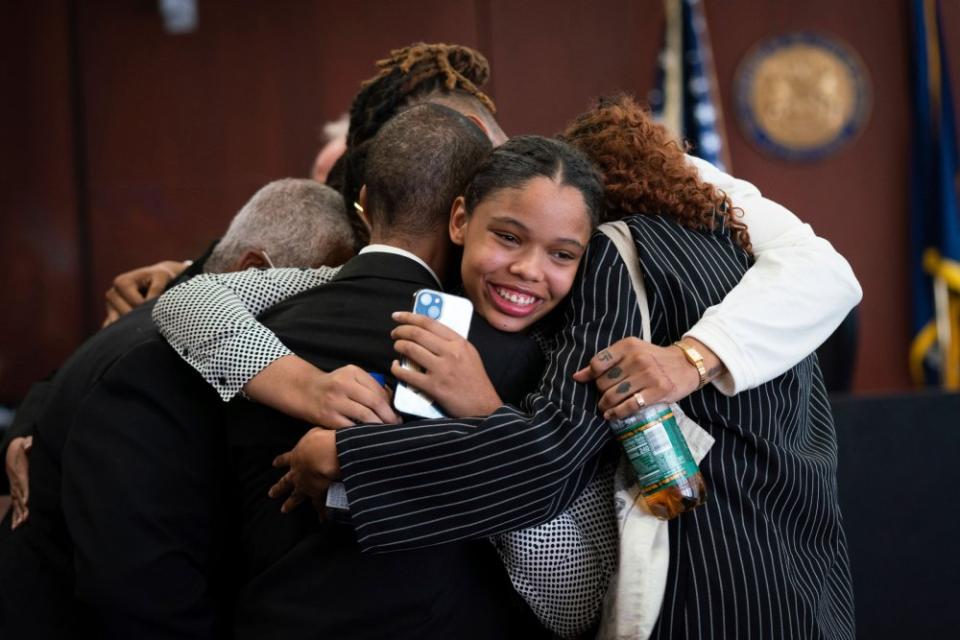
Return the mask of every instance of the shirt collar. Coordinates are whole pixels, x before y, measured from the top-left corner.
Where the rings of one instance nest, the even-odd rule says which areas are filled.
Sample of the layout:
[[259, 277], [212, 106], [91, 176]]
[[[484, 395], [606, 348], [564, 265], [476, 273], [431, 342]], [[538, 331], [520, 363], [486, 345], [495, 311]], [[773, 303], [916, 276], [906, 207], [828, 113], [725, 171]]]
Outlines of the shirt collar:
[[442, 283], [433, 270], [427, 263], [418, 256], [409, 251], [401, 248], [383, 244], [369, 244], [361, 249], [357, 254], [374, 253], [387, 253], [402, 256], [410, 259], [416, 262], [425, 268], [430, 274], [436, 282], [438, 286], [442, 288]]

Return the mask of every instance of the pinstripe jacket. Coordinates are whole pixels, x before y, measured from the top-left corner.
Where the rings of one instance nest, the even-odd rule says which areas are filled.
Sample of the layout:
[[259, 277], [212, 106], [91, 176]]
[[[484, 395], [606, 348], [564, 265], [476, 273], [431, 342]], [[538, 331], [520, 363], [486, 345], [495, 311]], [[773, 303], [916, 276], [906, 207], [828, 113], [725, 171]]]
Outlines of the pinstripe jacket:
[[[814, 355], [776, 379], [731, 398], [708, 386], [681, 402], [684, 411], [716, 437], [716, 444], [701, 467], [712, 493], [708, 505], [671, 522], [671, 571], [656, 637], [853, 637], [853, 618], [849, 566], [836, 489], [836, 444], [831, 415]], [[573, 383], [570, 376], [598, 351], [624, 336], [639, 335], [639, 314], [627, 271], [608, 238], [594, 237], [583, 262], [581, 275], [570, 297], [540, 389], [517, 407], [503, 407], [485, 419], [427, 421], [399, 426], [359, 426], [338, 431], [337, 445], [359, 543], [368, 550], [404, 549], [490, 535], [537, 525], [552, 519], [567, 509], [593, 476], [611, 439], [598, 411], [595, 387]], [[712, 233], [689, 230], [658, 217], [627, 217], [637, 245], [651, 306], [653, 341], [670, 345], [734, 287], [749, 266], [749, 257], [732, 243], [722, 230]]]

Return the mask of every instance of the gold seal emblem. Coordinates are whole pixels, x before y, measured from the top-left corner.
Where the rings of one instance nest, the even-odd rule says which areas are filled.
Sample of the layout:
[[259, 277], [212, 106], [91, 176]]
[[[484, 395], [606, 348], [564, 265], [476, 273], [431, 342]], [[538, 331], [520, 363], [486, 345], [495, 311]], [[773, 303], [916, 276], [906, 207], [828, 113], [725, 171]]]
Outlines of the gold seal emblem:
[[812, 34], [794, 34], [762, 43], [744, 59], [737, 76], [737, 101], [740, 120], [749, 136], [763, 148], [781, 156], [796, 159], [820, 158], [853, 138], [865, 122], [869, 109], [869, 87], [866, 73], [858, 57], [843, 44]]

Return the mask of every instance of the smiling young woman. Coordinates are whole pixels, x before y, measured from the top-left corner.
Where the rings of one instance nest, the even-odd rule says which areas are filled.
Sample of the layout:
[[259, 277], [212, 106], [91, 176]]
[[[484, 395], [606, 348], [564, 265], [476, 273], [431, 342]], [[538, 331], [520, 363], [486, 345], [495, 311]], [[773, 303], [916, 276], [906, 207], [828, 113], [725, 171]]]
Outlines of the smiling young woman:
[[450, 223], [450, 235], [454, 243], [464, 247], [461, 274], [465, 289], [479, 313], [500, 330], [511, 332], [524, 330], [553, 310], [570, 290], [593, 226], [582, 192], [576, 187], [551, 178], [540, 176], [530, 179], [519, 187], [502, 189], [488, 195], [469, 212], [462, 197], [455, 203]]

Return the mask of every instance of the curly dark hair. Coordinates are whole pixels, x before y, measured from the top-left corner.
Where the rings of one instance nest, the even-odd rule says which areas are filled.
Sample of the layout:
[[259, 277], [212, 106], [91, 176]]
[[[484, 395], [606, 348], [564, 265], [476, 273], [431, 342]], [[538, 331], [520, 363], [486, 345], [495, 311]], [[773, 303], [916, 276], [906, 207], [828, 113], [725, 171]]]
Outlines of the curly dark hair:
[[[346, 153], [338, 170], [342, 170], [341, 191], [349, 208], [357, 200], [364, 181], [365, 161], [370, 142], [385, 123], [402, 110], [419, 99], [434, 93], [457, 94], [474, 98], [492, 114], [496, 111], [493, 101], [478, 88], [486, 83], [490, 74], [489, 63], [481, 53], [471, 48], [459, 45], [438, 43], [430, 44], [420, 42], [392, 51], [388, 57], [377, 62], [379, 73], [361, 84], [361, 88], [351, 104]], [[351, 216], [360, 247], [367, 242], [367, 231], [355, 216]]]
[[622, 94], [600, 99], [596, 107], [579, 116], [561, 135], [564, 139], [583, 151], [598, 167], [602, 173], [606, 202], [604, 221], [617, 219], [628, 214], [662, 215], [692, 229], [711, 230], [726, 228], [735, 242], [748, 253], [752, 252], [747, 226], [736, 217], [730, 199], [724, 192], [701, 180], [697, 169], [688, 163], [685, 156], [686, 148], [663, 126], [654, 122], [649, 113], [629, 96]]

